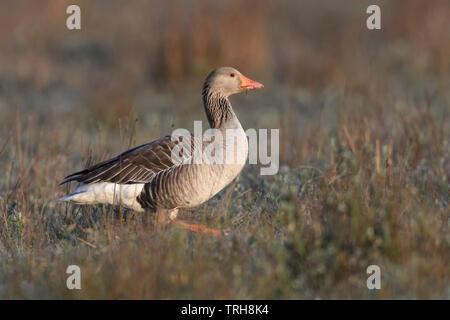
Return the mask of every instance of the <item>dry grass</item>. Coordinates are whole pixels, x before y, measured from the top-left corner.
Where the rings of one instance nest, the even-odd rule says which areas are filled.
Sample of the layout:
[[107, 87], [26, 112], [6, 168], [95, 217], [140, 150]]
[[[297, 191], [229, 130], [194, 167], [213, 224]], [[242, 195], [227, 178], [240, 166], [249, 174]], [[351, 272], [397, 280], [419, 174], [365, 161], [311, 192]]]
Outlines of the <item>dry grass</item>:
[[[449, 263], [450, 242], [449, 223], [450, 128], [449, 111], [450, 39], [447, 1], [408, 1], [382, 2], [382, 32], [365, 30], [365, 11], [368, 1], [353, 1], [344, 8], [331, 1], [268, 2], [202, 1], [191, 6], [182, 2], [134, 1], [130, 2], [80, 1], [84, 20], [82, 32], [70, 32], [64, 29], [65, 1], [39, 1], [39, 5], [19, 0], [0, 3], [0, 170], [0, 298], [220, 298], [371, 298], [450, 298]], [[244, 73], [266, 85], [265, 91], [231, 99], [245, 128], [280, 128], [281, 169], [277, 176], [261, 177], [257, 166], [247, 166], [239, 179], [207, 204], [182, 216], [217, 227], [233, 227], [233, 236], [223, 241], [173, 229], [154, 231], [152, 217], [106, 206], [80, 207], [54, 203], [68, 188], [57, 186], [62, 177], [79, 168], [170, 132], [172, 127], [192, 128], [193, 119], [204, 119], [200, 102], [200, 85], [208, 70], [222, 64], [236, 66]], [[65, 269], [72, 263], [82, 267], [82, 291], [67, 290]], [[382, 290], [374, 292], [366, 289], [366, 268], [375, 263], [382, 269]]]

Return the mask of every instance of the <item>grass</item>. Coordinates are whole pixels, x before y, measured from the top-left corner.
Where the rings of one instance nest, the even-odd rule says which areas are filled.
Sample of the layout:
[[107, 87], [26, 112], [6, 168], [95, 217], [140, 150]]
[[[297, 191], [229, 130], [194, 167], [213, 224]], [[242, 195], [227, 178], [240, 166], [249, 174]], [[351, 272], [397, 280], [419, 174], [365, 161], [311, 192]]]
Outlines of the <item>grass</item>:
[[[98, 22], [91, 11], [104, 7], [87, 7], [87, 22], [98, 27], [72, 37], [65, 29], [50, 28], [65, 17], [45, 6], [33, 17], [28, 6], [9, 3], [12, 19], [6, 25], [14, 26], [15, 15], [24, 15], [49, 27], [32, 31], [25, 18], [12, 34], [0, 33], [2, 59], [0, 68], [0, 298], [125, 299], [315, 299], [360, 298], [365, 299], [450, 298], [449, 263], [449, 177], [450, 173], [449, 68], [450, 48], [444, 34], [432, 30], [448, 30], [448, 20], [439, 18], [449, 4], [437, 1], [426, 9], [413, 0], [408, 8], [393, 6], [383, 14], [383, 32], [375, 34], [364, 31], [357, 4], [349, 11], [281, 2], [273, 13], [266, 4], [252, 8], [233, 3], [217, 8], [202, 4], [192, 10], [213, 12], [193, 19], [198, 32], [191, 35], [175, 25], [168, 39], [142, 39], [139, 35], [144, 28], [156, 37], [160, 34], [145, 20], [133, 20], [127, 33], [110, 30], [117, 25], [106, 18], [124, 10], [131, 13], [142, 11], [148, 4], [112, 5]], [[54, 202], [70, 189], [57, 185], [65, 175], [131, 147], [154, 139], [179, 127], [192, 128], [194, 119], [204, 119], [199, 92], [206, 72], [218, 63], [236, 65], [246, 75], [265, 84], [265, 90], [231, 99], [244, 128], [280, 128], [280, 171], [275, 176], [260, 176], [258, 166], [247, 166], [237, 180], [211, 200], [195, 210], [181, 211], [181, 218], [202, 222], [212, 227], [233, 228], [231, 237], [219, 240], [177, 229], [155, 230], [152, 216], [106, 206], [79, 207]], [[257, 21], [264, 32], [245, 47], [250, 34], [241, 34], [242, 51], [260, 53], [246, 70], [242, 57], [226, 50], [215, 52], [216, 42], [203, 25], [234, 16], [236, 21]], [[82, 290], [67, 290], [65, 268], [74, 263], [82, 268]], [[382, 290], [368, 290], [366, 268], [373, 264], [380, 265]], [[178, 3], [169, 8], [171, 13], [165, 22], [177, 20]], [[219, 35], [232, 44], [234, 32]], [[415, 21], [427, 21], [422, 29], [416, 29]], [[142, 47], [131, 50], [121, 40]], [[321, 13], [329, 18], [328, 24], [321, 24]], [[182, 56], [186, 47], [194, 52]], [[30, 64], [28, 50], [35, 53]], [[401, 11], [402, 21], [394, 19]]]

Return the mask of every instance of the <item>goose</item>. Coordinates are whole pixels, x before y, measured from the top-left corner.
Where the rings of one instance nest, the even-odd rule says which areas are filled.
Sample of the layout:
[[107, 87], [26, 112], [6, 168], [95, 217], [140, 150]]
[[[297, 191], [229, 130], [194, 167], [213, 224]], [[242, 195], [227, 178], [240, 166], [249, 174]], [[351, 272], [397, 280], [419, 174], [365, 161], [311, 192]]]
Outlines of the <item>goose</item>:
[[[182, 208], [194, 208], [207, 201], [227, 186], [237, 177], [245, 165], [248, 155], [248, 143], [246, 135], [228, 99], [230, 95], [263, 88], [262, 84], [248, 78], [232, 67], [220, 67], [211, 72], [204, 82], [202, 94], [204, 108], [211, 130], [222, 135], [216, 135], [205, 143], [205, 137], [196, 137], [191, 134], [169, 135], [154, 141], [132, 148], [115, 157], [66, 176], [60, 185], [73, 181], [81, 183], [73, 192], [59, 199], [58, 202], [68, 202], [76, 204], [104, 204], [119, 205], [138, 212], [148, 211], [155, 213], [159, 224], [170, 222], [179, 227], [195, 232], [218, 236], [228, 233], [229, 229], [224, 230], [209, 228], [201, 224], [190, 223], [177, 219], [178, 210]], [[213, 156], [228, 152], [233, 151], [232, 157], [233, 161], [214, 161]], [[201, 152], [200, 161], [193, 162], [193, 155], [189, 152], [200, 146]], [[206, 153], [206, 149], [215, 151]], [[178, 153], [178, 158], [173, 156]]]

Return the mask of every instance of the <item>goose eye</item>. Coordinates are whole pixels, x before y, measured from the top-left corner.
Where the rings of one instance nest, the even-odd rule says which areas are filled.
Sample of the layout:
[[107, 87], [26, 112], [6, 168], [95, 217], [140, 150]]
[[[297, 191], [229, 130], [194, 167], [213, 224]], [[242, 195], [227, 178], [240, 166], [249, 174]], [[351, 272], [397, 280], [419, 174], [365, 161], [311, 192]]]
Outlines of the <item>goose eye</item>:
[[235, 77], [235, 75], [236, 74], [232, 73], [231, 72], [230, 77]]

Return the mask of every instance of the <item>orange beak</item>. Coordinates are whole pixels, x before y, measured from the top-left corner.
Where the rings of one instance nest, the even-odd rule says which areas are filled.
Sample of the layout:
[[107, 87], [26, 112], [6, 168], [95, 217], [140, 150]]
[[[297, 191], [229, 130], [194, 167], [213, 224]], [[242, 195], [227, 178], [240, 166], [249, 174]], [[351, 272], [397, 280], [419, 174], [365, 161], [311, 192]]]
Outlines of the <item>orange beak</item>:
[[240, 76], [241, 82], [241, 86], [239, 87], [243, 90], [251, 90], [260, 89], [264, 87], [263, 84], [259, 83], [248, 78], [242, 75]]

